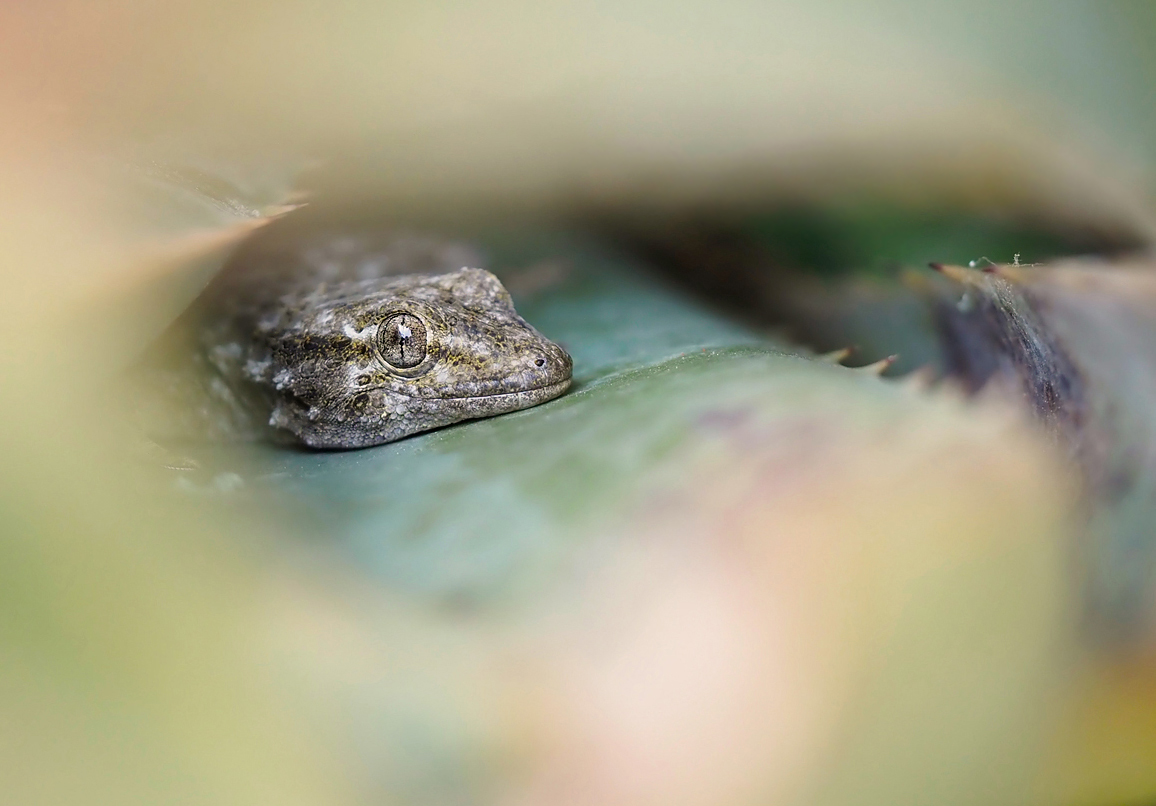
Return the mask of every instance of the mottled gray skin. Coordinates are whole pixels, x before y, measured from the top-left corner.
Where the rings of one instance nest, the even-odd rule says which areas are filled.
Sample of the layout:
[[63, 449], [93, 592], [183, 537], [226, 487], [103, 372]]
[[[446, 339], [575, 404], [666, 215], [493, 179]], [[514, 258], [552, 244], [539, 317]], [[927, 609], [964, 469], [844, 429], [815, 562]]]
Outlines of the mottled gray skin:
[[[169, 406], [184, 406], [184, 415], [168, 422], [160, 438], [199, 435], [228, 440], [270, 437], [326, 450], [369, 447], [467, 419], [492, 416], [532, 406], [562, 394], [570, 384], [572, 361], [565, 351], [538, 333], [517, 314], [508, 293], [493, 273], [474, 267], [478, 260], [467, 247], [416, 236], [341, 236], [296, 243], [255, 244], [241, 251], [187, 313], [166, 345], [168, 368], [158, 367]], [[394, 366], [387, 358], [390, 320], [396, 345], [397, 321], [406, 322], [408, 366]], [[171, 362], [172, 352], [185, 350], [190, 360], [178, 368]], [[418, 323], [399, 315], [415, 316], [426, 332], [423, 354]]]

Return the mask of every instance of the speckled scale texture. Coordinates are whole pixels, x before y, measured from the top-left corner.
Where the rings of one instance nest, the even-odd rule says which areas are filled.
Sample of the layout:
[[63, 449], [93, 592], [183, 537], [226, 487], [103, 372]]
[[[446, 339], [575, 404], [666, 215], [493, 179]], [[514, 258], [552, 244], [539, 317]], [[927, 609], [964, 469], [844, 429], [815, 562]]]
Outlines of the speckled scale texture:
[[[144, 375], [163, 393], [170, 416], [144, 419], [157, 438], [274, 439], [327, 449], [364, 448], [467, 419], [491, 416], [535, 405], [562, 394], [569, 386], [573, 362], [564, 350], [541, 335], [518, 315], [506, 290], [493, 274], [476, 266], [481, 262], [470, 247], [420, 235], [394, 233], [258, 240], [239, 251], [147, 361]], [[416, 317], [425, 328], [404, 328], [405, 338], [414, 338], [409, 355], [425, 355], [411, 367], [392, 366], [380, 339], [399, 337], [396, 327], [387, 335], [385, 325], [401, 315]]]

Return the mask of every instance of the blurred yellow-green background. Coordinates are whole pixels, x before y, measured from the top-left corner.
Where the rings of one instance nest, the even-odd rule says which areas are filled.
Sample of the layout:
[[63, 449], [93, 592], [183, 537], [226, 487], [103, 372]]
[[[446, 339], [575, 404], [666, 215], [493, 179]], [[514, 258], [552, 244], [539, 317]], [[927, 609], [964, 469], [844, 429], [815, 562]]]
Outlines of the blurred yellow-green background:
[[[821, 241], [843, 238], [851, 264], [986, 257], [1004, 264], [1038, 230], [1060, 246], [1040, 260], [1107, 243], [1139, 267], [1125, 308], [1095, 308], [1084, 355], [1101, 356], [1103, 396], [1126, 427], [1138, 477], [1156, 441], [1150, 384], [1156, 298], [1146, 277], [1156, 214], [1156, 14], [1150, 3], [552, 3], [46, 2], [0, 7], [0, 373], [0, 535], [0, 790], [11, 804], [477, 804], [1133, 804], [1156, 798], [1155, 501], [1146, 491], [1106, 502], [1090, 497], [1063, 446], [1006, 397], [887, 380], [816, 359], [811, 348], [727, 315], [610, 237], [634, 222], [739, 221], [764, 211], [822, 211]], [[143, 451], [125, 412], [125, 370], [192, 300], [240, 239], [302, 218], [414, 223], [476, 239], [530, 321], [574, 353], [576, 391], [544, 407], [351, 454], [312, 454], [252, 446], [212, 454], [190, 475]], [[1064, 285], [1076, 308], [1098, 289]], [[1094, 603], [1120, 589], [1122, 604], [1098, 611]]]

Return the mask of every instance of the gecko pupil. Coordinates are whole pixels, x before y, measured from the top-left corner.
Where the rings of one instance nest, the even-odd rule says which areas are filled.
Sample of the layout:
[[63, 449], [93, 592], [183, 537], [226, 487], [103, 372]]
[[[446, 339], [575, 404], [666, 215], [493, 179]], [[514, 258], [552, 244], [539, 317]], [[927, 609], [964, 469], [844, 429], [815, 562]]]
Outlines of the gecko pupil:
[[398, 368], [411, 368], [419, 364], [424, 360], [427, 350], [427, 339], [425, 326], [419, 318], [411, 314], [402, 313], [393, 315], [382, 326], [379, 338], [379, 349], [384, 359], [391, 365]]

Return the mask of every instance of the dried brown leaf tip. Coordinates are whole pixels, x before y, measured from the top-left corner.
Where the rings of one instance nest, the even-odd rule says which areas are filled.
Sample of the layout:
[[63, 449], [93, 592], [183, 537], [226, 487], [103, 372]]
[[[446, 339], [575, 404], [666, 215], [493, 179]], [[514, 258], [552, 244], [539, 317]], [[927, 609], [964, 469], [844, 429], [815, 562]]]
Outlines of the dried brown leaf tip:
[[959, 283], [975, 285], [981, 283], [986, 277], [995, 276], [1013, 283], [1021, 283], [1027, 280], [1030, 269], [1034, 264], [1006, 263], [997, 263], [984, 258], [982, 266], [978, 261], [973, 261], [968, 266], [964, 266], [935, 262], [929, 263], [929, 267], [944, 276]]
[[947, 278], [963, 284], [973, 285], [980, 281], [983, 275], [982, 271], [967, 267], [957, 265], [934, 262], [930, 262], [929, 267]]

